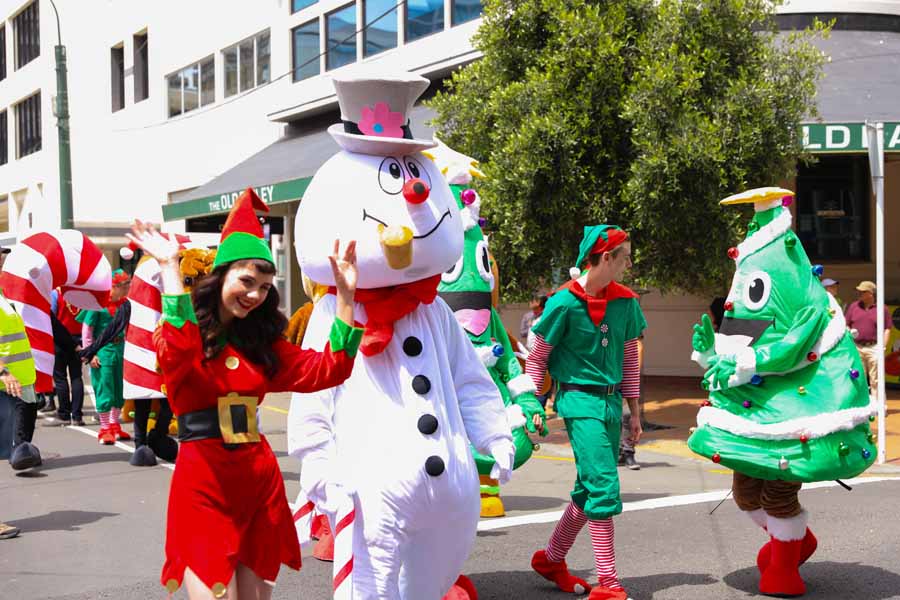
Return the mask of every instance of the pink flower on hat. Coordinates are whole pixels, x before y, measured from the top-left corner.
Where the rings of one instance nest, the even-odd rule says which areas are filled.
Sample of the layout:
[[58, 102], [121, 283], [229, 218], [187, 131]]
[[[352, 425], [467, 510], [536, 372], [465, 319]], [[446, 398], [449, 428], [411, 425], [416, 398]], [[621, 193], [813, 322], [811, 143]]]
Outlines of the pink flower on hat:
[[404, 124], [402, 113], [395, 112], [391, 112], [389, 105], [383, 102], [375, 103], [374, 109], [365, 105], [362, 109], [362, 118], [358, 124], [360, 131], [367, 135], [384, 137], [403, 138], [404, 135], [402, 127]]

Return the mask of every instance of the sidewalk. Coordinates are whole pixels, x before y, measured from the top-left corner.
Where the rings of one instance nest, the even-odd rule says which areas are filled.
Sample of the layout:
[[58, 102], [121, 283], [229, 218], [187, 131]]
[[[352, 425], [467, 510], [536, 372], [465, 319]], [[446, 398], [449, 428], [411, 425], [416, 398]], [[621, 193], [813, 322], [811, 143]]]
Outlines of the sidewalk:
[[[655, 424], [669, 426], [673, 428], [653, 431], [645, 431], [638, 449], [689, 458], [697, 458], [687, 447], [686, 442], [690, 428], [695, 425], [697, 412], [701, 402], [708, 397], [699, 386], [699, 378], [683, 377], [643, 377], [644, 405], [644, 421]], [[900, 389], [887, 389], [886, 448], [886, 462], [900, 468]], [[552, 434], [542, 440], [542, 444], [568, 444], [562, 419], [551, 419]], [[877, 421], [872, 424], [872, 429], [877, 432]]]

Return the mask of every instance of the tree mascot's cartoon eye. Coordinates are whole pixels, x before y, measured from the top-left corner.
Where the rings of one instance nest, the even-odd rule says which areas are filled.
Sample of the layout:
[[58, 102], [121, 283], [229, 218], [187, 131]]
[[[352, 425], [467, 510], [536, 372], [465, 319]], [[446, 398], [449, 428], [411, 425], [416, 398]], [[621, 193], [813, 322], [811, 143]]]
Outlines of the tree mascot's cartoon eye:
[[391, 195], [396, 195], [401, 193], [405, 180], [403, 169], [400, 161], [393, 157], [385, 157], [380, 165], [378, 177], [379, 185], [384, 192]]
[[755, 271], [747, 276], [744, 281], [743, 294], [743, 301], [746, 308], [752, 311], [757, 311], [763, 308], [768, 302], [771, 292], [772, 286], [771, 279], [768, 273], [761, 271]]
[[442, 281], [445, 283], [452, 283], [458, 280], [462, 272], [463, 268], [463, 264], [464, 260], [462, 255], [457, 262], [447, 271], [441, 275]]
[[487, 245], [485, 241], [479, 241], [475, 250], [475, 255], [476, 263], [479, 274], [484, 281], [490, 283], [493, 288], [493, 275], [491, 271], [490, 259]]

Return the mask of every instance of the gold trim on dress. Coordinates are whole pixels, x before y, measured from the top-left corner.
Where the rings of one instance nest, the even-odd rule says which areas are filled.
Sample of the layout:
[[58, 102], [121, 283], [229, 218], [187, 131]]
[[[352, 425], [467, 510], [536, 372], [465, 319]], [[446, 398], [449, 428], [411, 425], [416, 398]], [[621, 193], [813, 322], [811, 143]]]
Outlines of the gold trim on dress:
[[[257, 442], [261, 440], [258, 428], [256, 408], [259, 400], [256, 396], [241, 396], [235, 392], [231, 392], [226, 396], [218, 397], [218, 405], [219, 427], [225, 444], [237, 444]], [[235, 432], [232, 417], [232, 406], [245, 406], [247, 427], [245, 431]]]

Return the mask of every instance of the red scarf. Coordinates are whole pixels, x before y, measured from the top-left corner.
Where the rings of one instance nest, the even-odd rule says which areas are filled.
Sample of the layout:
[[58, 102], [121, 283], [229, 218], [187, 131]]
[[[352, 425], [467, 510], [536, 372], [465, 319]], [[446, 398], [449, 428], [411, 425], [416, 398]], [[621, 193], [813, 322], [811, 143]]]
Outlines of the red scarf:
[[115, 314], [120, 306], [127, 300], [127, 297], [121, 297], [118, 301], [114, 301], [110, 300], [107, 306], [107, 310], [111, 316], [115, 316]]
[[[384, 350], [393, 337], [394, 323], [417, 308], [420, 303], [431, 304], [437, 296], [437, 288], [441, 279], [440, 274], [407, 284], [373, 289], [356, 289], [355, 300], [364, 306], [368, 318], [360, 347], [363, 354], [367, 356], [377, 355]], [[328, 291], [331, 295], [336, 293], [336, 288], [330, 287]]]
[[638, 298], [638, 295], [627, 287], [614, 281], [604, 288], [597, 296], [589, 295], [577, 280], [573, 280], [561, 286], [560, 290], [567, 289], [575, 296], [585, 303], [588, 311], [589, 316], [595, 326], [599, 325], [604, 318], [608, 302], [614, 300], [622, 298]]

